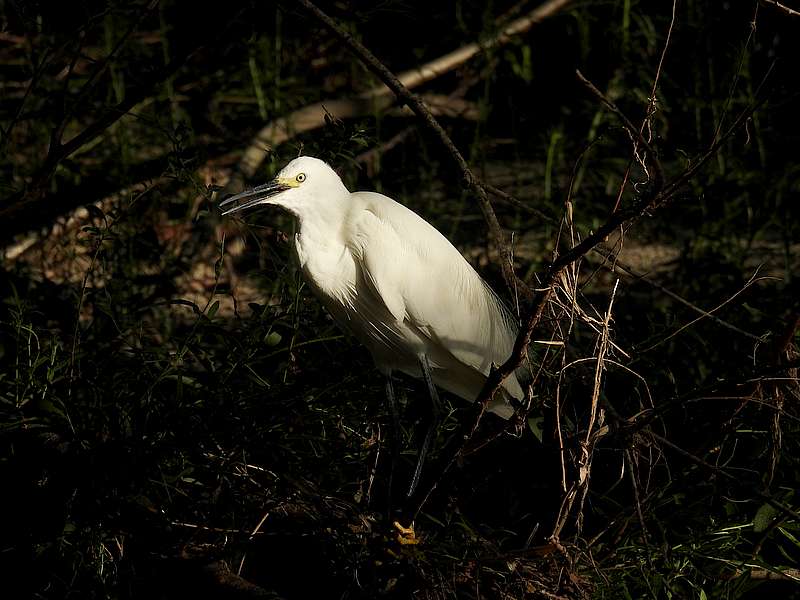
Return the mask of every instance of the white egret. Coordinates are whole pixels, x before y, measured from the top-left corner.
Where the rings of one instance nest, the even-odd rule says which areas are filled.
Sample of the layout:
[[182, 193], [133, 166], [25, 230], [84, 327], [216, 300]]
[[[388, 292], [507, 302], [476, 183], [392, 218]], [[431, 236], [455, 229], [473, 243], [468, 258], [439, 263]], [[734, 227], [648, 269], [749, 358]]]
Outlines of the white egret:
[[[426, 381], [433, 404], [434, 419], [422, 445], [409, 494], [414, 490], [436, 423], [439, 402], [434, 384], [470, 402], [475, 400], [493, 364], [500, 365], [510, 356], [517, 332], [516, 320], [496, 294], [448, 240], [428, 222], [403, 205], [382, 194], [371, 192], [349, 192], [335, 171], [322, 160], [305, 156], [294, 159], [270, 182], [225, 199], [219, 207], [228, 207], [224, 215], [261, 205], [275, 205], [291, 213], [299, 223], [294, 245], [302, 272], [309, 285], [341, 328], [351, 333], [369, 349], [379, 371], [387, 377], [386, 391], [396, 421], [396, 410], [390, 374], [398, 370]], [[522, 399], [523, 392], [517, 378], [512, 374], [488, 410], [506, 419], [515, 412], [509, 398]]]

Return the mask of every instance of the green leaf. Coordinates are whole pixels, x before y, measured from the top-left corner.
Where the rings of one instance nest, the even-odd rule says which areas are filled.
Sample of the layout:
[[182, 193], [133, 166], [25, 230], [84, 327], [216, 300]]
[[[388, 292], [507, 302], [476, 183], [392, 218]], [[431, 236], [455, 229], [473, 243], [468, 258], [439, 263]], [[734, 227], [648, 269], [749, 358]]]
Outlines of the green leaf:
[[756, 533], [765, 531], [778, 511], [771, 505], [765, 502], [758, 510], [753, 520], [753, 528]]
[[800, 549], [800, 540], [787, 530], [783, 527], [778, 527], [779, 532], [781, 533], [796, 546]]
[[278, 345], [282, 341], [282, 336], [276, 332], [272, 332], [265, 336], [264, 341], [267, 346], [273, 347]]
[[218, 310], [221, 303], [217, 300], [210, 306], [207, 312], [207, 316], [210, 320], [214, 317]]

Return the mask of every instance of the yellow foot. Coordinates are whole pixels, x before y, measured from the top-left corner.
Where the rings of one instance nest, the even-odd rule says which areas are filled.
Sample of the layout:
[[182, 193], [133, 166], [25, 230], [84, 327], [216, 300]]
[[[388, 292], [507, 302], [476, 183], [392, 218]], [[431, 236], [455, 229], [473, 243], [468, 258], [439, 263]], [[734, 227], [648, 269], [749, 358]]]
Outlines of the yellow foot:
[[396, 540], [402, 545], [416, 545], [420, 543], [420, 539], [417, 538], [413, 527], [413, 523], [407, 528], [402, 526], [399, 522], [396, 521], [392, 523], [398, 531]]

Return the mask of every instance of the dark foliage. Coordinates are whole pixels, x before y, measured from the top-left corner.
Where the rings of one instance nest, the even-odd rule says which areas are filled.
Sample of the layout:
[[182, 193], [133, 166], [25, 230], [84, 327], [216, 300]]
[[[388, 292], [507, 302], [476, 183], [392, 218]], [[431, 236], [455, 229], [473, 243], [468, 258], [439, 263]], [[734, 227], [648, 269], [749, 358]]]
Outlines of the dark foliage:
[[[106, 0], [59, 3], [0, 0], [0, 228], [5, 234], [0, 285], [0, 478], [5, 509], [0, 518], [0, 572], [10, 598], [169, 598], [212, 593], [215, 597], [712, 598], [800, 597], [799, 352], [800, 144], [800, 15], [798, 2], [680, 0], [668, 42], [673, 3], [627, 0], [575, 2], [507, 44], [492, 47], [415, 91], [456, 97], [475, 109], [472, 117], [442, 116], [441, 121], [480, 178], [521, 200], [494, 204], [504, 228], [515, 233], [516, 273], [534, 285], [555, 254], [602, 226], [616, 206], [631, 206], [653, 182], [633, 155], [630, 132], [574, 77], [577, 68], [645, 134], [670, 181], [698, 162], [717, 139], [722, 142], [665, 207], [632, 222], [604, 245], [570, 269], [537, 329], [531, 355], [536, 372], [527, 424], [515, 432], [486, 415], [463, 460], [439, 478], [475, 414], [454, 398], [421, 485], [439, 484], [414, 524], [422, 543], [403, 545], [391, 521], [407, 519], [414, 504], [402, 496], [429, 413], [424, 385], [401, 379], [403, 457], [388, 491], [390, 423], [381, 381], [364, 349], [339, 332], [304, 285], [290, 253], [291, 220], [270, 211], [236, 223], [217, 216], [215, 190], [227, 182], [242, 151], [263, 125], [319, 100], [351, 98], [377, 83], [361, 64], [294, 2], [121, 2]], [[271, 149], [254, 180], [263, 181], [300, 151], [329, 160], [350, 187], [386, 192], [437, 225], [500, 292], [504, 285], [479, 211], [441, 146], [402, 111], [376, 109], [373, 115], [327, 123]], [[397, 74], [497, 32], [498, 25], [535, 7], [535, 3], [356, 1], [319, 3]], [[647, 110], [662, 53], [654, 111]], [[741, 126], [721, 135], [744, 113]]]

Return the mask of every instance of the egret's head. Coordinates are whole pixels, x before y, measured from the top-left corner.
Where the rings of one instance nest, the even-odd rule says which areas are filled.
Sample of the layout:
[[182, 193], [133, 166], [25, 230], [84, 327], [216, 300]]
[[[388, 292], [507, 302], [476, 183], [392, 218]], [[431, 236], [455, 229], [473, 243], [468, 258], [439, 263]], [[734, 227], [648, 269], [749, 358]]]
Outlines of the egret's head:
[[298, 216], [302, 215], [304, 207], [321, 202], [331, 202], [337, 200], [348, 192], [341, 180], [332, 168], [323, 161], [312, 157], [302, 156], [293, 160], [282, 169], [272, 181], [249, 190], [227, 198], [219, 205], [225, 215], [262, 205], [274, 205], [279, 206]]

